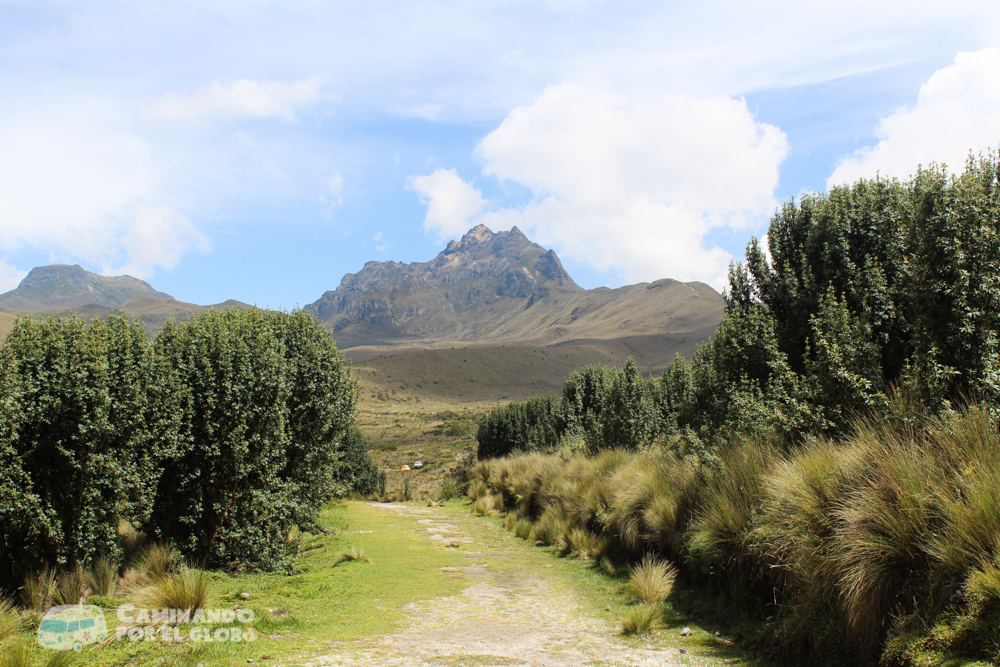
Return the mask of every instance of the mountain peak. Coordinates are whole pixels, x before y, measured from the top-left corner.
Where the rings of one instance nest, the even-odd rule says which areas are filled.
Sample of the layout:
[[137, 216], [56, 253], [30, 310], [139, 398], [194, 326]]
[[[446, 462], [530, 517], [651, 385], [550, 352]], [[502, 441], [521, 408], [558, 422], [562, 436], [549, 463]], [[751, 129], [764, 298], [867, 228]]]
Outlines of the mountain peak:
[[471, 229], [463, 235], [460, 242], [461, 244], [482, 243], [490, 242], [496, 235], [487, 227], [483, 224], [479, 224]]
[[50, 308], [72, 308], [90, 304], [96, 304], [113, 308], [123, 304], [139, 296], [169, 297], [166, 293], [159, 292], [146, 282], [130, 276], [103, 276], [86, 271], [79, 265], [56, 264], [33, 268], [16, 289], [0, 295], [0, 307], [31, 310], [42, 310]]
[[565, 270], [555, 253], [531, 242], [516, 226], [509, 231], [494, 232], [481, 223], [466, 232], [459, 241], [452, 241], [431, 261], [406, 264], [395, 262], [369, 262], [356, 274], [346, 274], [337, 289], [327, 292], [309, 307], [337, 330], [360, 323], [404, 328], [414, 333], [427, 332], [445, 326], [455, 328], [457, 335], [469, 324], [463, 320], [484, 308], [494, 307], [513, 308], [533, 304], [533, 298], [555, 288], [574, 292], [580, 289]]

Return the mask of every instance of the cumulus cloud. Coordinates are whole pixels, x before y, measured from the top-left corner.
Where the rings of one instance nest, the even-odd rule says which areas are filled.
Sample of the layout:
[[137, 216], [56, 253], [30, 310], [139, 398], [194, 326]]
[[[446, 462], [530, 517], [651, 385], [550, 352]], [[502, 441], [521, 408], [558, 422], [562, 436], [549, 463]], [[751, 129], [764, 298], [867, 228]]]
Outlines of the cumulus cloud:
[[424, 230], [436, 233], [443, 240], [460, 236], [470, 227], [470, 221], [487, 205], [480, 192], [462, 179], [454, 169], [438, 169], [428, 175], [414, 176], [407, 179], [407, 187], [419, 194], [421, 201], [427, 204], [427, 212], [424, 223]]
[[140, 202], [128, 207], [126, 216], [122, 221], [118, 238], [110, 247], [118, 247], [125, 260], [123, 265], [105, 267], [105, 274], [126, 274], [141, 278], [152, 276], [155, 267], [174, 268], [183, 254], [196, 249], [204, 253], [212, 249], [208, 237], [196, 229], [187, 219], [172, 206], [168, 205], [153, 206]]
[[449, 200], [465, 203], [451, 216], [430, 209], [441, 200], [427, 194], [429, 228], [448, 228], [454, 233], [467, 229], [471, 218], [499, 230], [516, 224], [543, 244], [553, 246], [566, 256], [604, 271], [617, 271], [629, 281], [650, 281], [666, 277], [704, 281], [720, 287], [724, 282], [730, 254], [705, 242], [706, 234], [719, 226], [738, 227], [773, 210], [779, 167], [788, 150], [787, 138], [777, 127], [757, 122], [743, 101], [725, 97], [701, 98], [677, 95], [635, 104], [605, 91], [575, 84], [549, 87], [535, 103], [514, 109], [497, 129], [484, 138], [477, 149], [485, 174], [528, 187], [535, 196], [525, 207], [483, 211], [487, 203], [453, 172], [435, 171]]
[[975, 52], [957, 54], [953, 64], [935, 72], [921, 88], [915, 105], [898, 109], [880, 122], [876, 135], [880, 140], [875, 146], [862, 148], [841, 160], [828, 181], [828, 187], [863, 178], [873, 178], [878, 172], [883, 176], [905, 178], [915, 173], [918, 163], [926, 166], [932, 162], [947, 164], [952, 171], [961, 171], [970, 150], [975, 153], [997, 148], [1000, 138], [1000, 48], [990, 48]]
[[44, 250], [59, 261], [79, 261], [107, 268], [118, 267], [140, 277], [148, 277], [156, 267], [173, 268], [183, 251], [208, 249], [207, 238], [171, 206], [149, 204], [159, 199], [160, 178], [152, 163], [151, 150], [145, 141], [127, 130], [112, 108], [79, 101], [63, 110], [0, 118], [0, 197], [0, 246], [11, 249], [26, 247]]
[[4, 293], [16, 288], [22, 279], [27, 275], [27, 271], [20, 271], [13, 265], [8, 262], [8, 257], [0, 257], [0, 293]]
[[194, 122], [208, 118], [262, 118], [275, 117], [285, 120], [294, 120], [297, 111], [309, 106], [319, 98], [321, 80], [319, 76], [314, 75], [289, 83], [278, 81], [260, 81], [249, 79], [240, 79], [226, 85], [218, 81], [188, 96], [168, 94], [153, 101], [144, 108], [143, 115], [147, 120], [157, 122], [181, 121]]

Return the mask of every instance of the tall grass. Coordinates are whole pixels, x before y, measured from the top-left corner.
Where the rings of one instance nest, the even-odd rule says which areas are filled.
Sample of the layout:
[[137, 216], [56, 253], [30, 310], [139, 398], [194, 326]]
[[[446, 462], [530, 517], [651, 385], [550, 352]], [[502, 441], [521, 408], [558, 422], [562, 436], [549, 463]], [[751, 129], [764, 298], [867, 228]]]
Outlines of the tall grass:
[[179, 554], [172, 545], [159, 543], [146, 543], [138, 552], [134, 561], [134, 567], [153, 579], [162, 578], [181, 570], [182, 560]]
[[106, 597], [114, 597], [117, 590], [119, 577], [117, 565], [109, 558], [102, 556], [96, 560], [86, 572], [86, 580], [87, 584], [94, 594]]
[[647, 555], [632, 570], [626, 589], [627, 593], [636, 603], [657, 603], [665, 601], [672, 591], [677, 574], [675, 568], [669, 563], [661, 561]]
[[149, 585], [139, 589], [133, 593], [133, 600], [142, 607], [160, 609], [194, 610], [204, 608], [208, 599], [208, 581], [203, 572], [184, 568], [180, 572], [170, 573], [153, 580]]
[[17, 633], [21, 628], [21, 619], [17, 609], [11, 601], [4, 599], [0, 599], [0, 643]]
[[1000, 661], [1000, 648], [986, 629], [1000, 618], [1000, 435], [989, 410], [974, 407], [945, 417], [858, 422], [850, 436], [836, 442], [816, 438], [793, 448], [765, 437], [737, 439], [716, 453], [720, 465], [703, 469], [656, 448], [638, 452], [606, 451], [592, 457], [568, 451], [492, 460], [477, 473], [476, 497], [499, 499], [512, 517], [504, 524], [521, 537], [530, 537], [561, 555], [586, 555], [609, 571], [619, 570], [615, 563], [638, 564], [643, 555], [675, 561], [688, 582], [713, 588], [733, 614], [759, 623], [761, 641], [793, 659], [875, 660], [888, 640], [908, 632], [917, 636], [944, 619], [960, 617], [963, 639], [955, 644], [977, 658]]

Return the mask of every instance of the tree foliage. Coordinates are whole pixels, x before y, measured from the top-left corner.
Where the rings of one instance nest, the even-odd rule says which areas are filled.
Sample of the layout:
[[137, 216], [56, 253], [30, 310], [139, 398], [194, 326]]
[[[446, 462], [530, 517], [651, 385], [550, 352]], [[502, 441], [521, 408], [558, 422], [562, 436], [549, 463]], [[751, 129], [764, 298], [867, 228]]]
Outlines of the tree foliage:
[[0, 352], [0, 587], [12, 591], [28, 568], [83, 566], [100, 557], [121, 558], [117, 532], [121, 520], [143, 526], [151, 535], [173, 542], [188, 558], [206, 564], [270, 569], [283, 565], [291, 528], [315, 529], [320, 506], [332, 496], [378, 488], [378, 475], [362, 438], [348, 436], [356, 411], [356, 385], [329, 334], [305, 312], [279, 313], [253, 310], [209, 312], [186, 324], [169, 322], [154, 344], [149, 342], [140, 323], [119, 315], [87, 324], [79, 318], [19, 318]]

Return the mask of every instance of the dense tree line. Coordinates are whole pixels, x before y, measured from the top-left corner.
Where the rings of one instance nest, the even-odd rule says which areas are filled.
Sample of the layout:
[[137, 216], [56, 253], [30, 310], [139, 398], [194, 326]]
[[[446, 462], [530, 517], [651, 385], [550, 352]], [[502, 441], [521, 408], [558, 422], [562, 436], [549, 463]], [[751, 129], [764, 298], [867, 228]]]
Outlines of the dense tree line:
[[272, 569], [285, 563], [292, 529], [315, 530], [321, 504], [333, 496], [377, 488], [379, 474], [351, 431], [357, 400], [355, 382], [330, 336], [312, 316], [300, 310], [285, 314], [254, 309], [209, 312], [186, 324], [169, 323], [152, 344], [139, 322], [120, 315], [88, 324], [77, 318], [19, 318], [0, 350], [0, 570], [4, 589], [16, 587], [27, 569], [82, 566], [102, 556], [121, 560], [117, 536], [121, 522], [130, 522], [153, 538], [172, 542], [188, 559], [206, 565]]
[[552, 408], [550, 422], [519, 426], [517, 415], [534, 413], [515, 403], [488, 414], [479, 430], [481, 454], [487, 457], [546, 448], [553, 441], [529, 434], [551, 430], [559, 439], [582, 438], [590, 452], [608, 448], [637, 448], [657, 440], [703, 458], [734, 432], [777, 432], [789, 445], [810, 433], [842, 435], [858, 417], [903, 416], [906, 411], [936, 414], [972, 399], [996, 406], [1000, 400], [1000, 164], [995, 153], [968, 159], [964, 172], [956, 176], [933, 164], [908, 180], [863, 180], [786, 204], [773, 216], [764, 246], [756, 238], [748, 245], [745, 262], [731, 266], [724, 319], [713, 338], [697, 350], [690, 361], [678, 357], [657, 380], [643, 381], [631, 363], [624, 369], [585, 368], [567, 379], [561, 400]]

